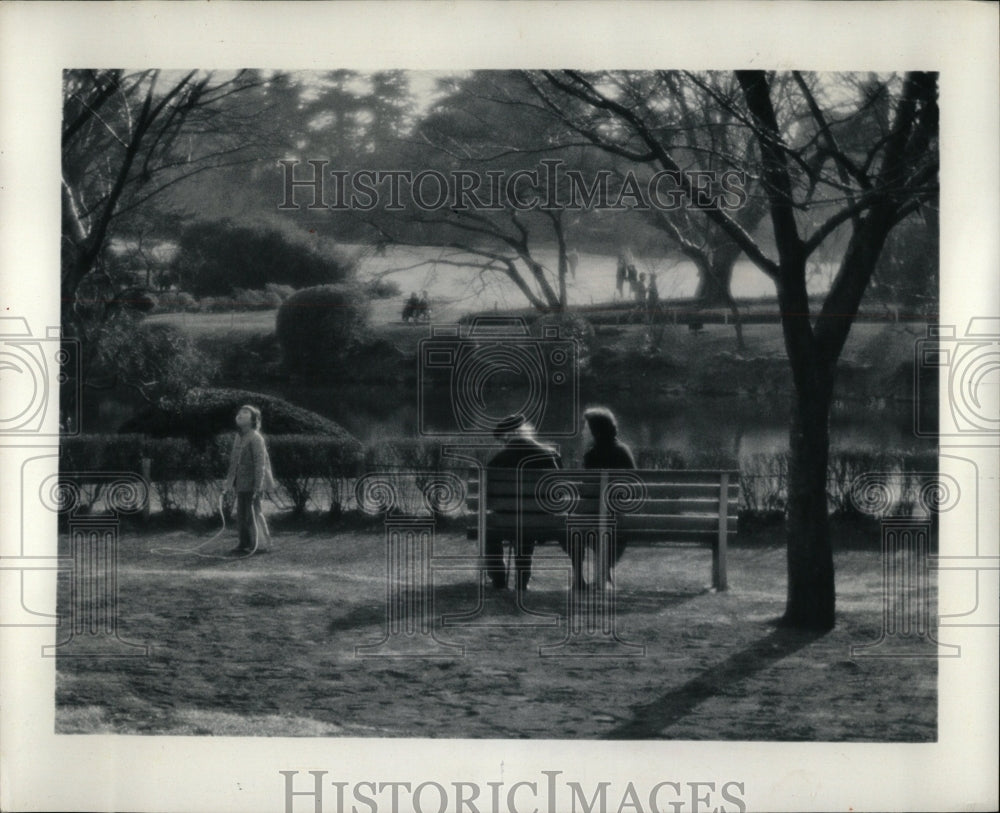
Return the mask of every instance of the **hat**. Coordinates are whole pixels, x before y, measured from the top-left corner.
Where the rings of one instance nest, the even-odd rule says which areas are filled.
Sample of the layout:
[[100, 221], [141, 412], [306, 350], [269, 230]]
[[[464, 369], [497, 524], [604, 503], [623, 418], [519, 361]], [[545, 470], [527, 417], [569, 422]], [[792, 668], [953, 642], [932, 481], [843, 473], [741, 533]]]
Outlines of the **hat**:
[[526, 420], [525, 416], [519, 412], [508, 416], [500, 420], [496, 425], [493, 434], [497, 439], [508, 433], [512, 432], [525, 424]]

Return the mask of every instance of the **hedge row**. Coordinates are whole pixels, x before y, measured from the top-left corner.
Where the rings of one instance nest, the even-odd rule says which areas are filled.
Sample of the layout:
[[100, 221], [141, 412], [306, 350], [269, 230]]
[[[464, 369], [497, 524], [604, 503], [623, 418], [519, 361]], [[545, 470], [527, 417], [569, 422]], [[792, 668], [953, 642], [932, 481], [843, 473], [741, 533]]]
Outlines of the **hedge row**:
[[189, 438], [198, 445], [203, 445], [216, 435], [232, 431], [234, 415], [243, 404], [254, 404], [262, 410], [264, 417], [264, 432], [269, 435], [322, 435], [334, 438], [345, 444], [351, 441], [359, 450], [361, 445], [338, 424], [318, 414], [294, 405], [277, 397], [247, 390], [205, 387], [190, 390], [178, 402], [162, 403], [154, 408], [148, 407], [139, 411], [122, 425], [123, 432], [165, 438]]
[[[327, 436], [271, 435], [266, 439], [279, 489], [274, 498], [279, 507], [296, 512], [323, 511], [335, 514], [356, 508], [353, 489], [359, 475], [378, 471], [398, 480], [398, 491], [407, 501], [402, 510], [419, 510], [420, 502], [416, 479], [407, 473], [453, 472], [463, 476], [470, 466], [461, 449], [450, 453], [447, 446], [435, 441], [407, 440], [377, 443], [361, 448], [355, 440]], [[217, 508], [221, 485], [227, 469], [232, 435], [221, 435], [202, 443], [181, 438], [158, 438], [136, 435], [85, 435], [63, 439], [59, 453], [63, 472], [141, 472], [143, 459], [148, 459], [155, 507], [194, 514], [211, 513]], [[831, 451], [828, 473], [828, 504], [831, 512], [845, 514], [860, 512], [857, 484], [875, 474], [891, 495], [893, 513], [921, 512], [921, 501], [928, 499], [922, 488], [937, 469], [936, 453], [930, 451], [848, 449]], [[787, 504], [788, 462], [785, 454], [765, 453], [734, 458], [716, 454], [684, 455], [676, 451], [638, 448], [635, 452], [639, 468], [738, 468], [741, 488], [740, 512], [758, 516], [783, 513]], [[89, 500], [96, 503], [100, 496], [99, 488], [90, 487]], [[484, 448], [473, 455], [484, 462], [492, 450]], [[578, 467], [579, 461], [567, 456], [565, 465]]]
[[220, 312], [266, 310], [276, 310], [296, 289], [290, 285], [268, 283], [264, 289], [254, 289], [236, 288], [228, 295], [197, 297], [189, 292], [175, 290], [159, 292], [152, 295], [157, 312]]

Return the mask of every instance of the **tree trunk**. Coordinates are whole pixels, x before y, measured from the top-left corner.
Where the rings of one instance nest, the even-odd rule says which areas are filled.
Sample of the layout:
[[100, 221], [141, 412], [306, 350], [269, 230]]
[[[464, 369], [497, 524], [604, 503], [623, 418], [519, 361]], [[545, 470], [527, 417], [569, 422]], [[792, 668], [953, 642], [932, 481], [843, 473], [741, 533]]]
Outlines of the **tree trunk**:
[[721, 263], [713, 262], [710, 269], [699, 267], [699, 277], [697, 287], [694, 295], [701, 307], [729, 306], [729, 291], [733, 270], [733, 263]]
[[834, 572], [827, 503], [827, 472], [829, 449], [829, 418], [832, 390], [832, 375], [814, 371], [815, 379], [808, 386], [797, 389], [791, 422], [786, 532], [787, 536], [788, 594], [783, 624], [797, 628], [828, 631], [835, 625], [835, 601]]
[[694, 258], [699, 274], [699, 279], [695, 294], [699, 308], [727, 307], [732, 315], [738, 350], [742, 351], [746, 347], [743, 335], [741, 316], [735, 300], [730, 291], [731, 283], [736, 259], [739, 255], [739, 250], [731, 248], [727, 250], [718, 249], [713, 257]]

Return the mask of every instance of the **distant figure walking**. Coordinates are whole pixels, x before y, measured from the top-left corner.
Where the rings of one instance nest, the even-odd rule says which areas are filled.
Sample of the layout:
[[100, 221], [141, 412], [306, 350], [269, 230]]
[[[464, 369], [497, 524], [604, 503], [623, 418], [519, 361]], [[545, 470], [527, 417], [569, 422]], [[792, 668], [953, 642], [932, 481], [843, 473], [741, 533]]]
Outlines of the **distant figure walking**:
[[[584, 469], [614, 470], [628, 470], [636, 468], [635, 460], [629, 448], [618, 439], [618, 427], [616, 419], [612, 411], [604, 407], [591, 407], [583, 413], [593, 440], [593, 444], [584, 454], [583, 463]], [[586, 587], [583, 577], [583, 549], [568, 550], [572, 562], [574, 589], [582, 589]], [[607, 573], [613, 582], [613, 569], [623, 554], [627, 543], [620, 531], [616, 536], [616, 544], [614, 550], [608, 550]]]
[[644, 305], [646, 300], [647, 290], [645, 282], [646, 277], [645, 273], [640, 273], [637, 280], [633, 284], [633, 294], [636, 302], [640, 305]]
[[579, 261], [579, 255], [575, 249], [572, 249], [567, 252], [566, 257], [568, 272], [575, 281], [576, 277], [577, 266]]
[[[495, 510], [497, 494], [490, 494], [489, 484], [497, 471], [507, 470], [508, 479], [510, 470], [536, 469], [557, 469], [561, 467], [561, 459], [554, 450], [539, 443], [534, 436], [534, 430], [522, 414], [514, 414], [503, 419], [495, 426], [494, 437], [505, 445], [487, 464], [487, 510]], [[507, 577], [503, 560], [503, 544], [505, 540], [502, 533], [488, 532], [485, 545], [486, 572], [495, 588], [504, 590], [507, 586]], [[545, 541], [532, 536], [526, 531], [520, 540], [506, 539], [516, 545], [514, 555], [516, 574], [516, 589], [520, 594], [525, 591], [530, 580], [533, 550], [537, 542]], [[525, 511], [532, 512], [531, 504], [523, 506]]]
[[647, 303], [649, 311], [652, 313], [656, 311], [658, 307], [659, 299], [657, 280], [657, 275], [655, 272], [651, 272], [647, 297]]
[[630, 293], [634, 298], [636, 286], [638, 281], [638, 277], [635, 259], [630, 247], [625, 246], [619, 253], [618, 257], [616, 281], [616, 290], [619, 297], [624, 298], [623, 287], [623, 283], [627, 280], [630, 287]]

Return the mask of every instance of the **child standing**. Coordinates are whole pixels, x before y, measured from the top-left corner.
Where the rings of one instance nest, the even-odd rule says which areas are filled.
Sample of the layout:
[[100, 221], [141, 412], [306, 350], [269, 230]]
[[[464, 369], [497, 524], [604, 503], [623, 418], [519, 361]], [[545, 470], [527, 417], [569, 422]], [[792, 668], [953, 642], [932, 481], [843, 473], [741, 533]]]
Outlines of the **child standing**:
[[257, 550], [262, 535], [269, 539], [269, 531], [261, 507], [261, 495], [275, 487], [269, 459], [264, 439], [260, 432], [261, 424], [261, 412], [257, 407], [246, 405], [240, 408], [235, 418], [238, 431], [233, 447], [224, 491], [227, 495], [235, 492], [237, 500], [237, 521], [239, 544], [231, 553], [253, 554]]

